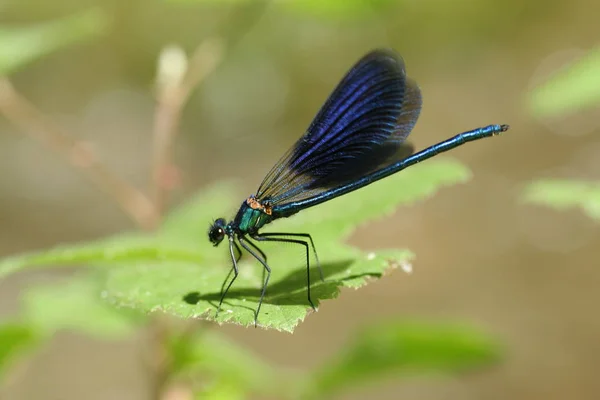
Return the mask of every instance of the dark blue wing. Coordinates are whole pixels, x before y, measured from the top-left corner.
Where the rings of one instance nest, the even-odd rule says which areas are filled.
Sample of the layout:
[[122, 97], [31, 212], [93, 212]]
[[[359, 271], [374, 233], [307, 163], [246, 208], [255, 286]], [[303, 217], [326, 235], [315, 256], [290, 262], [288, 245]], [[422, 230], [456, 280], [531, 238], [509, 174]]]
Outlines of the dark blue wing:
[[421, 108], [421, 95], [418, 86], [406, 76], [403, 60], [400, 56], [389, 50], [375, 50], [365, 56], [347, 73], [321, 109], [306, 132], [273, 168], [267, 175], [258, 190], [256, 197], [263, 201], [267, 200], [274, 205], [310, 198], [322, 192], [349, 182], [367, 173], [372, 172], [411, 154], [413, 150], [411, 146], [403, 143], [415, 124]]

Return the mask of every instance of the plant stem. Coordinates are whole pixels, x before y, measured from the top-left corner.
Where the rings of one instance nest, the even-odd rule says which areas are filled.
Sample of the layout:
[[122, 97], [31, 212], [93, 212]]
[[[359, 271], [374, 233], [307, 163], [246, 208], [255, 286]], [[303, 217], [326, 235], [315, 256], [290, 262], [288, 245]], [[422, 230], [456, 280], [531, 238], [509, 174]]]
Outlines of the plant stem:
[[221, 58], [222, 51], [220, 41], [213, 39], [208, 39], [198, 46], [182, 79], [175, 76], [158, 87], [157, 102], [154, 124], [154, 147], [152, 178], [153, 193], [152, 197], [154, 206], [160, 216], [168, 208], [168, 186], [165, 181], [165, 177], [172, 166], [173, 152], [173, 144], [178, 131], [182, 110], [192, 92], [217, 66]]
[[61, 154], [77, 169], [83, 172], [90, 181], [114, 199], [125, 213], [131, 217], [142, 229], [151, 230], [155, 228], [159, 219], [155, 208], [148, 198], [140, 191], [112, 172], [98, 160], [89, 145], [73, 138], [48, 119], [21, 95], [17, 91], [6, 77], [0, 77], [0, 112], [23, 132], [47, 145], [55, 151]]
[[[234, 8], [231, 14], [222, 25], [229, 35], [224, 32], [216, 32], [214, 36], [202, 42], [194, 51], [188, 65], [186, 65], [182, 76], [174, 75], [167, 77], [166, 82], [160, 75], [161, 71], [159, 66], [157, 101], [155, 112], [153, 138], [154, 136], [153, 163], [151, 181], [152, 203], [159, 217], [163, 215], [168, 206], [169, 195], [165, 177], [173, 167], [173, 144], [178, 132], [182, 111], [191, 94], [210, 73], [212, 73], [225, 56], [225, 49], [231, 51], [260, 18], [267, 7], [269, 0], [257, 0]], [[190, 392], [186, 390], [173, 391], [170, 380], [173, 373], [171, 361], [166, 353], [165, 345], [172, 334], [160, 319], [153, 319], [152, 324], [156, 356], [154, 367], [154, 381], [152, 396], [152, 400], [173, 400], [174, 393], [178, 396], [177, 400], [188, 400], [184, 396]], [[184, 331], [184, 335], [191, 335], [197, 327], [192, 320]]]

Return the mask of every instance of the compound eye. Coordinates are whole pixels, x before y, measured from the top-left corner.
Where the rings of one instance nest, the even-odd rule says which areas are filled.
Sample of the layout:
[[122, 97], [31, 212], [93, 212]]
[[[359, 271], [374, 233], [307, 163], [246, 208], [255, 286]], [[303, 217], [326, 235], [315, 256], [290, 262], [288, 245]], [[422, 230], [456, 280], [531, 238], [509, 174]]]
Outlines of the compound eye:
[[216, 246], [224, 239], [225, 233], [225, 229], [219, 218], [210, 228], [208, 234], [210, 242], [215, 246]]

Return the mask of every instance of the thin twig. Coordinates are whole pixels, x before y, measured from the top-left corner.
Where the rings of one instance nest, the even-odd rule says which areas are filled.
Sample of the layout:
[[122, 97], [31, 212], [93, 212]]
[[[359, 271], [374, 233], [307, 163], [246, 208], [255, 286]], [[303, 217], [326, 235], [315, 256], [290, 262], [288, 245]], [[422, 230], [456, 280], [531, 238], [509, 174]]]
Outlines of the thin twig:
[[170, 327], [167, 320], [164, 316], [158, 315], [151, 319], [150, 332], [152, 336], [150, 342], [152, 350], [147, 353], [152, 357], [148, 361], [151, 384], [152, 388], [150, 393], [152, 400], [162, 400], [165, 389], [168, 385], [172, 368], [172, 361], [169, 352], [168, 343], [170, 332]]
[[[178, 131], [182, 110], [192, 92], [217, 66], [221, 58], [222, 50], [220, 41], [216, 39], [208, 39], [198, 46], [191, 59], [186, 71], [181, 79], [177, 76], [170, 77], [158, 87], [157, 102], [154, 127], [154, 155], [152, 177], [153, 196], [152, 197], [155, 208], [161, 216], [168, 206], [168, 186], [165, 182], [168, 171], [172, 168], [173, 144]], [[160, 60], [167, 63], [171, 60]]]
[[127, 214], [143, 229], [154, 229], [159, 221], [156, 211], [150, 200], [140, 191], [113, 173], [100, 162], [87, 144], [77, 140], [65, 133], [61, 128], [54, 124], [22, 96], [17, 91], [8, 79], [0, 76], [0, 113], [4, 114], [7, 119], [25, 133], [43, 142], [57, 152], [63, 154], [72, 165], [85, 173], [89, 180], [112, 197]]
[[194, 340], [194, 336], [202, 322], [193, 319], [181, 324], [164, 315], [158, 314], [153, 317], [150, 326], [150, 343], [151, 351], [146, 353], [149, 357], [145, 363], [149, 368], [148, 372], [152, 383], [151, 400], [183, 399], [187, 399], [188, 389], [180, 382], [171, 381], [176, 367], [171, 352], [168, 346], [169, 341], [173, 338], [180, 343], [186, 343]]

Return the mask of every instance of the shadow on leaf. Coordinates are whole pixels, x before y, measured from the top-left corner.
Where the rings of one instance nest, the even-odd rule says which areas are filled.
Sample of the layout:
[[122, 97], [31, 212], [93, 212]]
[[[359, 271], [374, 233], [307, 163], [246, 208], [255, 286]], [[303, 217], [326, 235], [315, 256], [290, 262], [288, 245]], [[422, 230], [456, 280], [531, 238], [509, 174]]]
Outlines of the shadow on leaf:
[[[339, 287], [343, 285], [344, 281], [366, 276], [375, 277], [381, 277], [380, 273], [366, 273], [357, 275], [343, 276], [343, 274], [354, 261], [350, 259], [322, 265], [325, 282], [320, 281], [318, 268], [310, 268], [311, 284], [311, 296], [316, 305], [321, 300], [335, 298], [339, 292]], [[283, 305], [309, 305], [307, 295], [306, 269], [302, 267], [297, 269], [275, 282], [269, 283], [264, 300], [264, 304]], [[224, 304], [228, 304], [226, 299], [251, 299], [258, 302], [260, 294], [260, 288], [252, 287], [236, 288], [234, 284], [225, 297]], [[188, 304], [194, 305], [203, 300], [216, 307], [220, 298], [220, 292], [204, 294], [197, 292], [190, 292], [183, 296], [182, 300]], [[328, 279], [336, 275], [342, 275], [340, 279]]]

